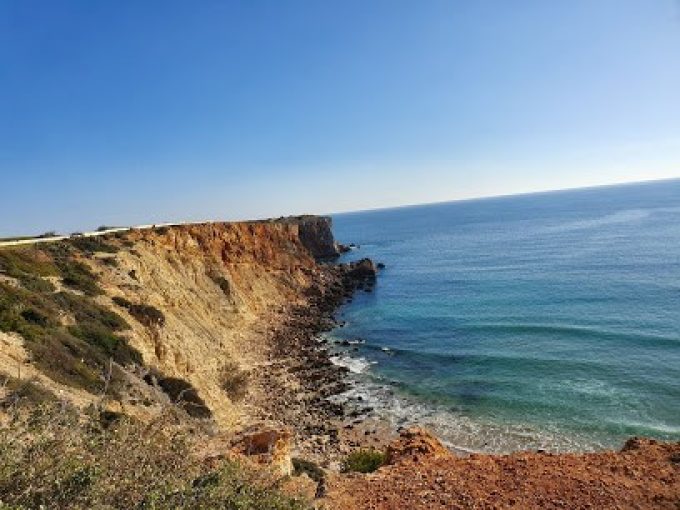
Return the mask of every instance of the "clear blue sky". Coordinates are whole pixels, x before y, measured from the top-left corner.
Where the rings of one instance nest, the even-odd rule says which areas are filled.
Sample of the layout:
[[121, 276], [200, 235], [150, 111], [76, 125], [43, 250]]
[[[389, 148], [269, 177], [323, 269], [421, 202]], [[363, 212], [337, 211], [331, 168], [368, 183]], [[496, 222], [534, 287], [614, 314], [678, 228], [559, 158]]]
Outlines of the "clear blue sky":
[[598, 184], [680, 176], [680, 3], [676, 0], [496, 0], [188, 1], [0, 0], [0, 235], [84, 229], [104, 224], [133, 224], [178, 220], [229, 219], [311, 212], [329, 212]]

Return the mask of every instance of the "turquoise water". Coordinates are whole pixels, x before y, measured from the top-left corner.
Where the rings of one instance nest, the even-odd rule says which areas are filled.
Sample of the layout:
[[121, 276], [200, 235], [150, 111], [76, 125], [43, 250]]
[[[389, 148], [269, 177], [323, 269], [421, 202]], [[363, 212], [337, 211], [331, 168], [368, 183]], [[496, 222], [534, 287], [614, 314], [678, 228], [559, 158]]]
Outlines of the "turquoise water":
[[331, 336], [364, 342], [350, 348], [339, 348], [338, 361], [352, 367], [358, 386], [345, 397], [359, 397], [398, 424], [421, 423], [434, 428], [450, 445], [473, 451], [509, 451], [524, 448], [545, 448], [558, 451], [616, 447], [633, 434], [680, 441], [680, 180], [663, 182], [477, 200], [336, 215], [333, 228], [337, 239], [361, 245], [344, 258], [370, 257], [386, 264], [375, 291], [359, 295], [341, 311], [347, 326], [335, 330]]

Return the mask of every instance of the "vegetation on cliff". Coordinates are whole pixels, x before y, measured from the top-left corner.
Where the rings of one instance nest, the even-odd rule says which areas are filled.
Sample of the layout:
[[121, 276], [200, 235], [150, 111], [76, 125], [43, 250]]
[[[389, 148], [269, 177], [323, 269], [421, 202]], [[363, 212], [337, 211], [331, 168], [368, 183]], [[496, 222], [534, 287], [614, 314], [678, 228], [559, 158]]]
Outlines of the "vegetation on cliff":
[[[0, 281], [0, 331], [17, 333], [23, 338], [26, 349], [31, 352], [34, 362], [43, 372], [56, 381], [95, 392], [101, 391], [103, 384], [101, 376], [109, 359], [124, 364], [141, 361], [139, 355], [120, 333], [129, 328], [127, 322], [116, 313], [96, 302], [92, 297], [102, 293], [96, 277], [82, 259], [82, 253], [73, 245], [65, 241], [41, 247], [0, 249], [0, 269], [10, 280]], [[66, 288], [58, 292], [53, 281], [59, 281]], [[15, 279], [19, 285], [13, 284], [11, 279]]]
[[15, 402], [9, 412], [8, 421], [0, 427], [0, 508], [18, 510], [38, 508], [63, 509], [191, 509], [224, 508], [262, 510], [303, 510], [311, 507], [301, 498], [284, 494], [278, 488], [279, 480], [266, 470], [253, 468], [232, 458], [206, 461], [195, 456], [196, 432], [177, 424], [166, 415], [146, 424], [124, 417], [112, 420], [93, 408], [85, 416], [60, 403], [44, 403], [38, 406], [20, 407]]

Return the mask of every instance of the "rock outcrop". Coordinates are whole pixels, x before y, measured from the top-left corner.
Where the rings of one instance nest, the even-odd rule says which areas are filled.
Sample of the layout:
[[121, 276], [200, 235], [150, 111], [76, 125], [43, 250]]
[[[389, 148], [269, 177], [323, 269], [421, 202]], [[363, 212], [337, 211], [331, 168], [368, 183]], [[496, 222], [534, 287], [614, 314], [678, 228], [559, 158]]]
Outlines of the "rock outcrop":
[[431, 460], [437, 458], [451, 458], [452, 454], [436, 437], [426, 430], [418, 427], [413, 427], [401, 431], [399, 437], [388, 446], [387, 451], [387, 458], [386, 462], [389, 464], [395, 464], [408, 461], [417, 462], [427, 459]]
[[332, 218], [325, 216], [300, 216], [287, 219], [287, 221], [293, 222], [298, 225], [300, 242], [316, 259], [322, 261], [335, 259], [341, 254], [335, 241], [332, 232]]
[[288, 429], [284, 428], [265, 428], [267, 427], [243, 432], [233, 446], [233, 451], [239, 455], [244, 456], [257, 463], [268, 467], [274, 471], [277, 475], [282, 477], [291, 475], [293, 471], [293, 466], [291, 454], [293, 433]]

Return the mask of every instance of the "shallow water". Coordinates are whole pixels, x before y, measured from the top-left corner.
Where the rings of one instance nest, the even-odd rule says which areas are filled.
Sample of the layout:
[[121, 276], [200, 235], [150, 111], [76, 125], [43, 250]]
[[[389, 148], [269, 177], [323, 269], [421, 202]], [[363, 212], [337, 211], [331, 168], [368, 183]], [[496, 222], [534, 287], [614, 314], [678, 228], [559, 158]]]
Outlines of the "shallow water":
[[500, 452], [526, 448], [544, 448], [561, 451], [617, 447], [632, 434], [680, 440], [680, 180], [663, 182], [468, 201], [338, 215], [334, 216], [335, 238], [362, 246], [344, 258], [370, 257], [387, 265], [374, 292], [360, 295], [341, 312], [348, 325], [331, 333], [337, 338], [366, 340], [340, 354], [352, 367], [361, 384], [354, 391], [400, 425], [416, 421], [431, 425], [451, 444], [463, 449]]

